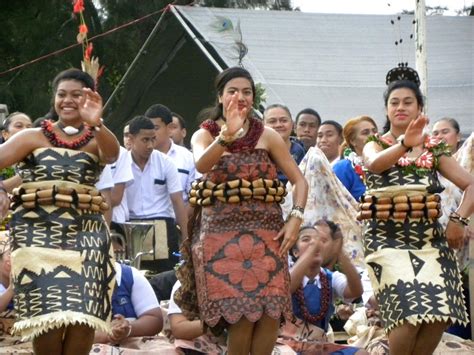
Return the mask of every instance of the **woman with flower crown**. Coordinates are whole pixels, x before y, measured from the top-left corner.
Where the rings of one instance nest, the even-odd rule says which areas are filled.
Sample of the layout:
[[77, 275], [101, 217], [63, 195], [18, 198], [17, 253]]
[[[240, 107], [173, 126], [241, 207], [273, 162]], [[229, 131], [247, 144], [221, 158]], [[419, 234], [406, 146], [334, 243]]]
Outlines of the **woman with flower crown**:
[[374, 120], [368, 116], [358, 116], [347, 121], [343, 128], [343, 134], [344, 140], [341, 146], [342, 155], [342, 159], [337, 162], [333, 165], [333, 171], [342, 183], [351, 194], [357, 202], [360, 198], [365, 192], [366, 188], [364, 181], [365, 175], [362, 159], [362, 151], [368, 137], [378, 133], [378, 129]]
[[[428, 354], [434, 351], [444, 331], [450, 323], [467, 323], [467, 316], [462, 297], [461, 281], [457, 261], [453, 250], [462, 246], [464, 230], [474, 209], [474, 177], [460, 167], [444, 143], [425, 135], [424, 129], [429, 120], [423, 113], [423, 97], [419, 88], [418, 74], [412, 69], [405, 66], [391, 70], [387, 76], [388, 87], [384, 97], [387, 116], [386, 132], [382, 137], [372, 136], [363, 149], [364, 165], [368, 171], [366, 176], [367, 190], [361, 201], [360, 219], [366, 220], [364, 240], [366, 260], [374, 291], [380, 307], [381, 316], [389, 338], [390, 354]], [[437, 176], [438, 171], [464, 191], [463, 199], [457, 210], [452, 213], [445, 233], [438, 220], [440, 213], [439, 193], [442, 189]]]
[[[13, 191], [12, 218], [10, 223], [12, 239], [12, 278], [14, 285], [16, 318], [14, 331], [21, 334], [25, 340], [32, 340], [35, 354], [88, 354], [94, 338], [94, 329], [109, 331], [112, 292], [114, 285], [114, 276], [110, 237], [102, 212], [108, 207], [94, 186], [105, 163], [111, 163], [116, 160], [119, 150], [118, 141], [102, 122], [102, 99], [94, 89], [95, 85], [91, 75], [76, 69], [69, 69], [58, 74], [52, 84], [55, 110], [59, 118], [57, 122], [43, 121], [41, 128], [25, 129], [0, 146], [0, 168], [20, 162], [18, 170], [27, 169], [29, 173], [24, 177], [21, 186]], [[4, 217], [8, 210], [9, 202], [4, 187], [0, 184], [0, 211]]]

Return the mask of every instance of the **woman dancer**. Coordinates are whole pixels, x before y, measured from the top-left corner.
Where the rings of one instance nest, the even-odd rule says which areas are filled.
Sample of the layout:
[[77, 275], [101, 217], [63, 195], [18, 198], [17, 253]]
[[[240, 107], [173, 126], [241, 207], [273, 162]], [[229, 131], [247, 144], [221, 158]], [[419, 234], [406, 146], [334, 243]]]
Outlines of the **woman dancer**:
[[[255, 84], [247, 70], [236, 67], [225, 70], [216, 79], [218, 101], [214, 113], [193, 136], [192, 143], [197, 170], [204, 174], [202, 181], [194, 185], [189, 202], [203, 206], [192, 231], [192, 260], [194, 264], [200, 317], [209, 328], [227, 328], [229, 354], [270, 354], [275, 344], [281, 318], [291, 319], [291, 309], [287, 255], [296, 240], [303, 214], [307, 191], [307, 184], [278, 133], [263, 126], [262, 122], [252, 116], [252, 107], [255, 95]], [[293, 208], [284, 224], [279, 203], [284, 195], [284, 188], [277, 178], [277, 167], [282, 170], [294, 186]], [[186, 293], [192, 286], [185, 271], [192, 265], [189, 258], [177, 275], [183, 285], [174, 297], [185, 315], [190, 316], [185, 300]]]
[[[22, 161], [20, 169], [29, 169], [21, 186], [13, 192], [13, 213], [11, 222], [12, 248], [12, 270], [15, 294], [15, 307], [17, 318], [14, 329], [26, 339], [32, 339], [35, 354], [88, 354], [94, 337], [94, 329], [109, 330], [107, 322], [110, 318], [111, 303], [110, 299], [114, 284], [114, 276], [110, 238], [101, 212], [107, 208], [102, 197], [94, 187], [104, 163], [111, 163], [117, 158], [119, 146], [115, 137], [102, 123], [102, 99], [94, 89], [94, 80], [87, 74], [75, 68], [60, 73], [53, 81], [54, 108], [59, 117], [58, 122], [44, 121], [41, 128], [27, 129], [17, 134], [0, 146], [0, 168]], [[2, 186], [0, 193], [1, 212], [5, 215], [8, 207], [7, 196]]]
[[[389, 85], [384, 97], [388, 121], [386, 133], [381, 137], [374, 137], [364, 148], [363, 154], [367, 173], [367, 194], [362, 197], [361, 218], [367, 219], [365, 238], [365, 253], [373, 288], [380, 306], [381, 316], [389, 335], [390, 354], [428, 354], [434, 351], [447, 325], [452, 322], [466, 323], [467, 316], [463, 302], [460, 277], [455, 255], [451, 248], [459, 248], [462, 244], [464, 227], [473, 211], [474, 191], [474, 179], [452, 158], [447, 144], [425, 136], [424, 129], [429, 120], [422, 114], [423, 98], [418, 85], [418, 75], [412, 68], [400, 67], [389, 72], [386, 79]], [[438, 192], [442, 191], [437, 177], [437, 170], [465, 192], [458, 210], [451, 214], [445, 234], [438, 220], [440, 206]], [[409, 78], [413, 80], [391, 80], [398, 77]]]

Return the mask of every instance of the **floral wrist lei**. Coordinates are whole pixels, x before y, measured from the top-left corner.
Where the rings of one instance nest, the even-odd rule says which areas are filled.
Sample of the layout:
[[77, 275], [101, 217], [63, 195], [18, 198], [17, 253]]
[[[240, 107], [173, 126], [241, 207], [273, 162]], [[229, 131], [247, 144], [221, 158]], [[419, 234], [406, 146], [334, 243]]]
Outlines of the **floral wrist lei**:
[[343, 153], [343, 157], [351, 162], [353, 168], [357, 175], [358, 175], [363, 181], [365, 177], [365, 173], [363, 163], [363, 159], [362, 157], [357, 155], [352, 149], [348, 148], [346, 148]]
[[[407, 153], [400, 157], [396, 165], [400, 167], [404, 175], [415, 174], [421, 177], [427, 174], [430, 170], [438, 168], [439, 162], [439, 157], [443, 155], [451, 156], [451, 147], [443, 141], [431, 136], [427, 136], [423, 144], [423, 151], [417, 158], [408, 158]], [[373, 141], [380, 145], [384, 149], [386, 149], [397, 143], [389, 139], [378, 135], [375, 135], [368, 137], [367, 142]]]

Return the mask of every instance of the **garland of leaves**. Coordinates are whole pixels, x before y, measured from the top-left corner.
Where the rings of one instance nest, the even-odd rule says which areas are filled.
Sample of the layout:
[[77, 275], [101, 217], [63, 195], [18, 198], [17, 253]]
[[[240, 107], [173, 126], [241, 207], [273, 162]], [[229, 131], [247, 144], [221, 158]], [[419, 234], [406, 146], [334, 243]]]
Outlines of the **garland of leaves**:
[[7, 168], [0, 169], [0, 180], [5, 180], [14, 176], [15, 174], [15, 169], [12, 167], [5, 167]]
[[[414, 159], [409, 159], [406, 153], [400, 158], [396, 164], [400, 167], [402, 172], [404, 175], [415, 174], [422, 177], [434, 169], [437, 169], [439, 165], [439, 157], [443, 155], [451, 156], [451, 147], [443, 141], [428, 135], [423, 143], [423, 151], [419, 156]], [[368, 136], [367, 142], [374, 142], [381, 146], [384, 150], [395, 144], [395, 143], [388, 139], [377, 135]]]

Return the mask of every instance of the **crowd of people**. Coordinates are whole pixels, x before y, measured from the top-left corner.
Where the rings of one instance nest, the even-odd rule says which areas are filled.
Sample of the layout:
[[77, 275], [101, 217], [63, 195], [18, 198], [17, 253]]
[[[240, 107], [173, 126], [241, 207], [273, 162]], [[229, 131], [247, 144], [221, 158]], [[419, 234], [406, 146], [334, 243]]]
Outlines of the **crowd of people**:
[[[334, 342], [334, 333], [343, 329], [337, 322], [349, 318], [357, 307], [377, 316], [387, 335], [382, 340], [391, 354], [433, 354], [446, 330], [466, 338], [470, 336], [464, 273], [470, 229], [470, 217], [474, 210], [473, 135], [461, 146], [461, 129], [454, 118], [443, 118], [433, 123], [431, 135], [427, 134], [428, 119], [423, 113], [424, 100], [416, 72], [402, 66], [403, 76], [389, 72], [384, 98], [387, 120], [382, 133], [373, 118], [363, 115], [341, 120], [323, 120], [314, 108], [304, 108], [293, 119], [289, 108], [280, 102], [265, 107], [261, 119], [254, 110], [255, 84], [248, 70], [235, 66], [220, 73], [215, 80], [216, 100], [186, 147], [186, 120], [161, 103], [155, 104], [123, 125], [123, 147], [102, 118], [102, 100], [90, 75], [74, 68], [60, 72], [52, 82], [53, 104], [48, 117], [33, 121], [26, 113], [14, 112], [3, 121], [0, 168], [8, 172], [0, 183], [0, 211], [9, 223], [0, 240], [0, 310], [16, 314], [11, 334], [29, 342], [34, 354], [112, 354], [115, 348], [153, 353], [270, 354], [319, 353], [368, 354], [372, 349]], [[134, 231], [147, 226], [140, 236]]]

